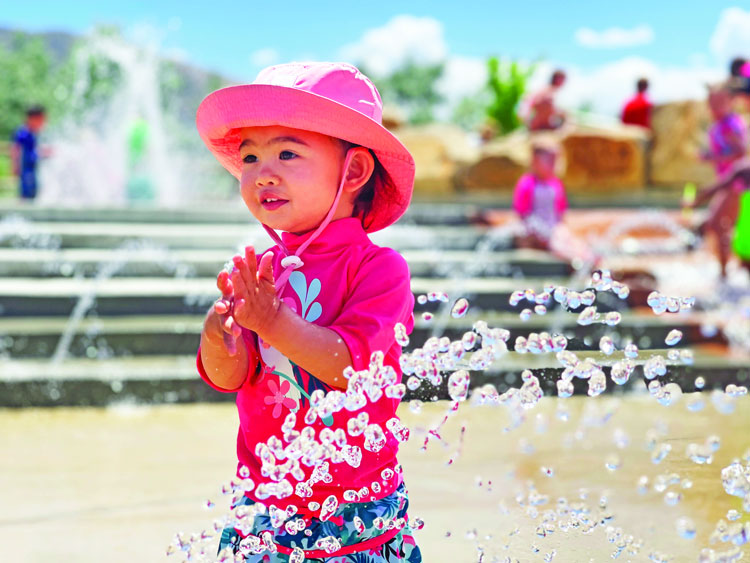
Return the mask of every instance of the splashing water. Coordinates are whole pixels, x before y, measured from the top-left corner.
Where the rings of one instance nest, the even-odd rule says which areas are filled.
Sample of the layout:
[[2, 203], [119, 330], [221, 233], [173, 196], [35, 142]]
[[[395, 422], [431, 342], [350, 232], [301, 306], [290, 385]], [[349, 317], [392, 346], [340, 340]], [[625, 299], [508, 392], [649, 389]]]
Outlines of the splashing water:
[[[432, 336], [423, 345], [402, 353], [400, 364], [406, 384], [400, 383], [396, 372], [383, 364], [383, 354], [375, 353], [367, 370], [356, 372], [350, 368], [344, 373], [349, 382], [346, 391], [314, 392], [306, 425], [341, 411], [351, 412], [346, 435], [336, 437], [316, 433], [310, 426], [258, 445], [264, 472], [273, 482], [244, 484], [234, 481], [227, 491], [234, 496], [253, 489], [257, 498], [284, 500], [309, 497], [318, 482], [332, 480], [331, 467], [343, 463], [356, 467], [361, 457], [349, 440], [363, 437], [365, 450], [377, 452], [390, 434], [403, 443], [409, 439], [409, 429], [395, 417], [383, 427], [369, 423], [365, 412], [355, 414], [365, 403], [419, 391], [422, 397], [436, 396], [441, 385], [452, 401], [438, 423], [413, 433], [424, 434], [423, 451], [433, 444], [451, 447], [445, 431], [448, 421], [467, 403], [474, 407], [502, 407], [510, 417], [505, 433], [518, 428], [544, 396], [539, 371], [522, 369], [520, 387], [512, 387], [501, 393], [493, 384], [472, 385], [472, 379], [504, 361], [508, 354], [550, 356], [559, 368], [554, 382], [560, 402], [574, 394], [576, 381], [586, 384], [589, 397], [598, 397], [607, 389], [608, 379], [617, 386], [627, 385], [636, 369], [642, 369], [650, 394], [660, 405], [674, 405], [681, 394], [680, 386], [667, 380], [671, 365], [661, 354], [651, 353], [643, 359], [635, 343], [629, 343], [619, 350], [612, 335], [600, 336], [593, 355], [568, 347], [570, 342], [564, 335], [542, 332], [516, 336], [512, 352], [508, 349], [511, 331], [476, 320], [471, 330], [454, 339]], [[613, 559], [625, 553], [632, 557], [644, 551], [644, 540], [612, 525], [615, 514], [604, 491], [593, 506], [587, 503], [589, 491], [580, 490], [579, 499], [558, 498], [556, 507], [546, 508], [552, 500], [529, 481], [516, 498], [539, 542], [558, 533], [580, 533], [587, 535], [599, 530], [614, 547]], [[578, 326], [601, 325], [614, 328], [623, 318], [617, 311], [599, 313], [597, 303], [600, 292], [609, 292], [622, 300], [630, 294], [628, 288], [604, 272], [592, 277], [589, 288], [579, 292], [562, 286], [545, 288], [541, 293], [529, 288], [512, 292], [508, 303], [516, 307], [527, 301], [536, 307], [553, 301], [565, 312], [576, 315]], [[658, 492], [664, 509], [678, 511], [693, 483], [671, 472], [654, 477], [642, 476], [634, 488], [643, 497]], [[611, 419], [619, 403], [599, 403], [602, 398], [588, 400], [573, 442], [584, 442], [586, 433], [604, 427]], [[722, 470], [722, 483], [727, 493], [741, 498], [750, 510], [750, 466], [737, 461]], [[675, 456], [665, 428], [659, 425], [647, 434], [647, 456], [654, 468], [670, 465]], [[718, 436], [710, 436], [703, 442], [689, 443], [685, 449], [686, 457], [697, 465], [711, 464], [721, 442]], [[648, 305], [656, 315], [692, 308], [692, 300], [651, 294]], [[721, 414], [731, 413], [738, 398], [744, 394], [740, 385], [713, 392], [710, 400]], [[694, 521], [677, 513], [671, 517], [679, 538], [694, 542], [699, 533]], [[739, 545], [747, 541], [744, 524], [719, 527], [718, 540]], [[615, 476], [630, 459], [619, 454], [603, 454], [600, 468]], [[537, 468], [535, 476], [552, 483], [568, 468], [550, 463]], [[307, 509], [318, 513], [320, 520], [327, 520], [337, 507], [336, 497], [329, 497], [322, 505], [308, 504]], [[346, 502], [367, 501], [381, 484], [375, 482], [369, 487], [345, 492]], [[255, 510], [273, 512], [274, 527], [289, 526], [292, 516], [257, 502]], [[730, 548], [723, 551], [703, 549], [700, 561], [732, 560], [735, 552]], [[270, 538], [248, 536], [245, 540], [251, 552], [272, 548]], [[464, 423], [446, 467], [458, 464], [467, 427]], [[631, 449], [631, 440], [622, 428], [613, 434], [617, 450]], [[215, 526], [240, 525], [247, 515], [235, 512], [215, 522]], [[447, 294], [432, 291], [417, 301], [449, 303]], [[340, 546], [336, 537], [320, 539], [320, 548], [332, 554]], [[450, 307], [453, 318], [462, 318], [469, 306], [458, 300]], [[394, 328], [398, 345], [410, 345], [404, 326]], [[647, 555], [651, 561], [671, 561], [668, 555], [652, 548]], [[670, 347], [680, 342], [683, 334], [673, 329], [664, 341]], [[410, 410], [417, 416], [424, 410], [422, 401], [413, 397]], [[692, 364], [692, 355], [675, 357], [678, 366]], [[520, 535], [516, 526], [503, 538], [508, 544]], [[476, 543], [481, 560], [488, 555], [487, 545]], [[545, 549], [545, 560], [552, 561], [559, 552]], [[481, 542], [481, 535], [474, 531], [469, 540]], [[380, 530], [398, 523], [377, 522]], [[546, 425], [537, 418], [538, 432], [544, 432]], [[389, 473], [382, 476], [385, 482], [394, 477]], [[531, 552], [542, 553], [542, 549], [534, 545]], [[297, 552], [289, 560], [302, 560]], [[521, 450], [534, 448], [528, 442]]]

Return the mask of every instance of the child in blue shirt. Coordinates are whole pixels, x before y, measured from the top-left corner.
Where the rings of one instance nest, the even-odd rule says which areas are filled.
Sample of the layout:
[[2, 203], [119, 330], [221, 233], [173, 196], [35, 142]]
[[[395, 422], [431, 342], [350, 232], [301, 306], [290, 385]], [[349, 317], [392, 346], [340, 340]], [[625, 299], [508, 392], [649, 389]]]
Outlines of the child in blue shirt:
[[26, 113], [26, 122], [16, 130], [12, 138], [11, 156], [13, 164], [13, 171], [19, 178], [19, 196], [25, 200], [33, 200], [37, 194], [37, 180], [36, 173], [39, 156], [37, 148], [37, 138], [46, 121], [46, 110], [41, 106], [36, 105], [30, 107]]

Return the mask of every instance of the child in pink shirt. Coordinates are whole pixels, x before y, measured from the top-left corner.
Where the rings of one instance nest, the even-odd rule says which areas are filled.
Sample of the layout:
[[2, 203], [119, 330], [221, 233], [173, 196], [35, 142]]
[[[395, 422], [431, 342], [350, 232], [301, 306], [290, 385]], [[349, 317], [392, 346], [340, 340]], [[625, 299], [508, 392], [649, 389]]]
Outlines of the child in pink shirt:
[[553, 232], [562, 219], [568, 205], [564, 187], [555, 174], [555, 169], [557, 153], [553, 147], [536, 143], [532, 148], [531, 171], [520, 178], [515, 187], [513, 198], [513, 208], [525, 224], [528, 238], [533, 239], [532, 246], [548, 249]]
[[219, 273], [218, 285], [224, 296], [207, 312], [197, 364], [203, 380], [219, 391], [236, 392], [240, 423], [237, 443], [238, 469], [245, 492], [234, 502], [235, 515], [243, 514], [221, 534], [220, 553], [229, 562], [239, 552], [247, 562], [417, 562], [422, 560], [408, 524], [408, 499], [396, 456], [399, 443], [409, 435], [394, 413], [404, 392], [399, 365], [400, 349], [393, 329], [411, 332], [413, 304], [408, 266], [396, 251], [374, 245], [367, 235], [394, 223], [410, 204], [415, 164], [405, 147], [381, 125], [382, 104], [375, 86], [353, 66], [339, 63], [293, 63], [264, 69], [253, 84], [222, 89], [208, 96], [198, 109], [197, 124], [201, 137], [223, 166], [239, 179], [242, 198], [252, 214], [262, 223], [277, 244], [257, 257], [253, 248], [234, 258], [232, 271]]
[[[732, 110], [733, 101], [731, 91], [725, 83], [710, 89], [708, 97], [708, 104], [715, 122], [708, 131], [709, 149], [700, 154], [702, 158], [714, 164], [718, 180], [722, 180], [732, 171], [733, 165], [747, 154], [748, 144], [747, 127], [742, 117]], [[721, 278], [725, 278], [727, 266], [731, 253], [731, 244], [738, 212], [739, 193], [744, 188], [741, 182], [735, 185], [733, 189], [720, 192], [713, 196], [705, 223], [701, 227], [701, 231], [711, 231], [716, 235]]]
[[516, 184], [513, 196], [513, 207], [523, 223], [524, 234], [516, 238], [515, 245], [549, 251], [570, 262], [576, 267], [591, 267], [598, 262], [598, 258], [585, 242], [574, 235], [566, 226], [563, 219], [568, 207], [565, 189], [561, 181], [555, 174], [558, 150], [556, 145], [548, 140], [536, 140], [532, 146], [532, 156], [530, 172], [522, 176]]

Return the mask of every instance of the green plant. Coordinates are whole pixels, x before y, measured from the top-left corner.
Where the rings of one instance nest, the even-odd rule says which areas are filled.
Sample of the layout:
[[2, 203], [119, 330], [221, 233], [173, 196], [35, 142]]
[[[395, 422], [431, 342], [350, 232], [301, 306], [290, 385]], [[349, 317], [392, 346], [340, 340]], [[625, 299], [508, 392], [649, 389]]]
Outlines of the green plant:
[[528, 80], [534, 69], [533, 65], [524, 67], [515, 61], [502, 61], [497, 57], [490, 57], [487, 62], [488, 72], [488, 79], [487, 83], [492, 100], [487, 107], [486, 114], [501, 134], [506, 134], [518, 128], [521, 124], [521, 120], [518, 114], [518, 106], [522, 97], [526, 90]]

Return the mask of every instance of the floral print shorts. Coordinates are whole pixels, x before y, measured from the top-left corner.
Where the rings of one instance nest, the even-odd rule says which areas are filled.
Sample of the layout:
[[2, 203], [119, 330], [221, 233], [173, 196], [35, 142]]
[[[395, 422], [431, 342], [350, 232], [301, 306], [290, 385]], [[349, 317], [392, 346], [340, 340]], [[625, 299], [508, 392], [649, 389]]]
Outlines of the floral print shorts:
[[[366, 503], [342, 503], [326, 522], [314, 517], [306, 519], [305, 530], [290, 535], [284, 527], [276, 529], [272, 526], [270, 517], [266, 514], [256, 515], [250, 534], [258, 536], [267, 531], [273, 535], [273, 542], [282, 549], [274, 553], [267, 550], [258, 554], [247, 554], [245, 563], [288, 563], [290, 558], [281, 551], [297, 548], [315, 553], [314, 557], [305, 556], [304, 561], [310, 563], [422, 563], [422, 556], [408, 524], [408, 496], [403, 482], [394, 493], [382, 499]], [[339, 555], [319, 556], [321, 550], [318, 541], [332, 536], [337, 539], [343, 552], [357, 544], [362, 544], [361, 550]], [[230, 546], [234, 553], [240, 550], [240, 542], [244, 539], [234, 527], [228, 527], [223, 530], [219, 546], [220, 552]], [[394, 529], [383, 528], [383, 522], [407, 522], [396, 534]], [[252, 505], [256, 501], [244, 496], [239, 505]], [[378, 536], [390, 538], [383, 542], [377, 540]], [[292, 517], [292, 522], [301, 517]]]

